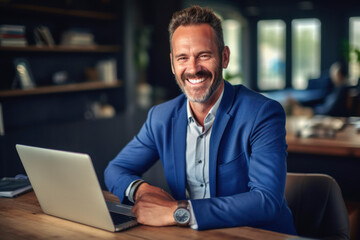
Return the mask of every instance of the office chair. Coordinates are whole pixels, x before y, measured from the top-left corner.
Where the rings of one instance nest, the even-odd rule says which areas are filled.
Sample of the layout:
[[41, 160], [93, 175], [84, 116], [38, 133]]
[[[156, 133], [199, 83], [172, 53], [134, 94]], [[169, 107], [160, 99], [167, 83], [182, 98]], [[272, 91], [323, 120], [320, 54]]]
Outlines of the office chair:
[[348, 214], [342, 195], [340, 188], [335, 180], [328, 175], [322, 174], [314, 174], [288, 173], [285, 190], [285, 196], [289, 206], [293, 214], [294, 224], [297, 231], [298, 235], [306, 237], [325, 239], [350, 239], [350, 227]]

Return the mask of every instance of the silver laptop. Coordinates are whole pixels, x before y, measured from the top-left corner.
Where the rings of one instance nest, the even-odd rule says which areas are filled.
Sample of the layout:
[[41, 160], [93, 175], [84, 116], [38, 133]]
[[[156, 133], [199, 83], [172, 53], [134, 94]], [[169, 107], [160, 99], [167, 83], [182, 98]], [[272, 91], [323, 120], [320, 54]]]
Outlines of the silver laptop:
[[120, 231], [136, 225], [137, 223], [136, 219], [131, 212], [131, 206], [117, 203], [106, 202], [105, 200], [90, 158], [88, 154], [75, 153], [27, 146], [17, 144], [16, 148], [33, 188], [37, 198], [44, 213], [61, 218], [77, 222], [110, 231]]

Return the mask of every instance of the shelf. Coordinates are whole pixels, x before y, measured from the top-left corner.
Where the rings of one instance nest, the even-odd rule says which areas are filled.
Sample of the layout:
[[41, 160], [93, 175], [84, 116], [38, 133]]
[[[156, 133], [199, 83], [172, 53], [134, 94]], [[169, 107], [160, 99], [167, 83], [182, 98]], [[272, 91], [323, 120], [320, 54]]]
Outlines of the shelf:
[[123, 85], [122, 84], [119, 80], [118, 82], [109, 84], [110, 83], [105, 83], [98, 81], [94, 82], [86, 82], [82, 83], [68, 84], [56, 86], [51, 86], [35, 87], [37, 88], [23, 90], [23, 89], [10, 90], [6, 90], [0, 91], [0, 98], [14, 97], [35, 95], [44, 94], [58, 93], [67, 92], [86, 91], [90, 90], [105, 89], [117, 88]]
[[51, 7], [42, 6], [26, 4], [13, 4], [12, 7], [16, 9], [19, 9], [33, 11], [37, 12], [48, 13], [71, 16], [82, 17], [90, 18], [104, 20], [113, 20], [117, 18], [116, 14], [111, 13], [101, 12], [82, 10], [65, 9], [61, 8]]
[[7, 51], [28, 52], [100, 52], [98, 53], [105, 52], [103, 53], [112, 52], [119, 52], [120, 50], [120, 46], [114, 45], [103, 45], [81, 46], [64, 46], [59, 45], [55, 46], [32, 46], [16, 47], [4, 46], [0, 47], [0, 51]]

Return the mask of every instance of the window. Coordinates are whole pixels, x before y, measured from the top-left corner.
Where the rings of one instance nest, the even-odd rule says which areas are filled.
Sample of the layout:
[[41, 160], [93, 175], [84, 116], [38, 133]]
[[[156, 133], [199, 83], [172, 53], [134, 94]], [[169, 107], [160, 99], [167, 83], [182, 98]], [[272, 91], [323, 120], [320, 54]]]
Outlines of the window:
[[349, 72], [349, 80], [351, 85], [356, 85], [360, 76], [360, 17], [352, 17], [349, 22], [350, 34], [350, 41]]
[[225, 45], [229, 46], [230, 50], [230, 63], [227, 69], [224, 70], [224, 78], [232, 84], [238, 84], [242, 83], [242, 79], [241, 72], [242, 72], [241, 65], [241, 25], [240, 21], [232, 19], [225, 19], [222, 23]]
[[285, 23], [281, 20], [263, 20], [258, 22], [258, 87], [262, 90], [281, 89], [285, 87], [285, 31], [286, 30]]
[[320, 31], [321, 25], [319, 19], [296, 19], [292, 21], [292, 86], [297, 89], [303, 89], [307, 87], [308, 81], [311, 78], [316, 78], [320, 76], [321, 67], [320, 66]]

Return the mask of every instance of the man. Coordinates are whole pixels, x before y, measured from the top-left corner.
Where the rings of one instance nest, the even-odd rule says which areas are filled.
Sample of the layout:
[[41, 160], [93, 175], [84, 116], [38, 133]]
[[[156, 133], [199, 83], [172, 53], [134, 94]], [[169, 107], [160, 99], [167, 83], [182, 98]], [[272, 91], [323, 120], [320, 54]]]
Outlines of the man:
[[349, 114], [349, 110], [347, 106], [348, 102], [348, 90], [349, 92], [348, 83], [348, 69], [347, 64], [341, 61], [332, 64], [329, 70], [330, 79], [332, 84], [334, 87], [331, 92], [327, 95], [322, 103], [314, 106], [313, 108], [304, 106], [296, 100], [291, 98], [287, 100], [286, 104], [289, 105], [293, 115], [298, 116], [308, 116], [312, 117], [314, 115], [327, 115], [337, 117], [347, 117]]
[[[195, 229], [203, 229], [242, 226], [251, 226], [286, 233], [295, 234], [291, 213], [284, 198], [284, 190], [286, 175], [286, 167], [285, 116], [282, 107], [277, 103], [249, 90], [243, 86], [233, 86], [222, 79], [222, 68], [227, 68], [230, 53], [229, 48], [224, 45], [220, 20], [211, 10], [194, 6], [174, 14], [169, 26], [171, 51], [170, 58], [173, 72], [177, 83], [184, 93], [176, 98], [152, 108], [149, 112], [147, 120], [138, 134], [119, 154], [109, 165], [105, 171], [105, 181], [110, 191], [119, 197], [122, 202], [134, 201], [133, 211], [139, 223], [156, 226], [177, 225], [190, 226]], [[160, 158], [162, 162], [166, 179], [172, 195], [141, 180], [140, 175]]]
[[347, 106], [348, 102], [348, 66], [343, 62], [336, 62], [331, 65], [329, 72], [331, 81], [334, 86], [334, 88], [329, 95], [326, 96], [323, 103], [318, 105], [314, 107], [313, 112], [314, 114], [323, 115], [337, 116], [342, 117], [348, 117], [348, 110]]

